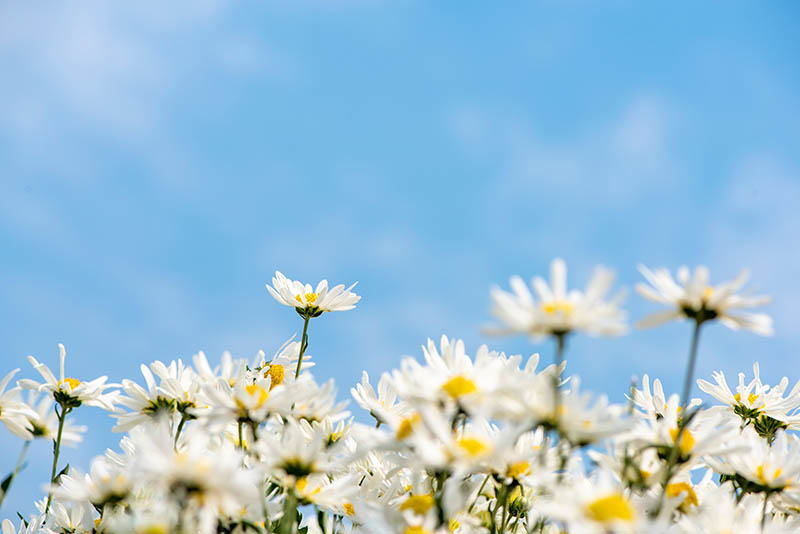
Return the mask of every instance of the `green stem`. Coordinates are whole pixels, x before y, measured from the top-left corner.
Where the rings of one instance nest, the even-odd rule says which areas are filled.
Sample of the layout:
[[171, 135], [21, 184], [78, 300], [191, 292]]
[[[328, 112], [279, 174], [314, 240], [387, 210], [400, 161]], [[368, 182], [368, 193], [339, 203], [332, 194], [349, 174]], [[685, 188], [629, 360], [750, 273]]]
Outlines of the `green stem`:
[[691, 345], [689, 358], [683, 388], [681, 399], [681, 407], [684, 412], [689, 402], [689, 397], [691, 389], [697, 355], [698, 346], [702, 321], [696, 320]]
[[555, 336], [557, 343], [555, 359], [555, 368], [553, 378], [553, 424], [557, 429], [560, 416], [559, 412], [560, 406], [560, 368], [563, 361], [565, 346], [565, 341], [566, 333], [556, 333]]
[[304, 323], [300, 350], [296, 369], [295, 378], [296, 380], [299, 376], [304, 355], [308, 345], [308, 339], [307, 332], [310, 316], [308, 315], [304, 315]]
[[246, 448], [244, 447], [243, 434], [243, 428], [244, 424], [241, 420], [238, 423], [238, 438], [239, 442], [238, 444], [238, 448], [242, 449]]
[[676, 417], [683, 417], [683, 422], [678, 421], [677, 430], [673, 446], [672, 445], [665, 472], [661, 497], [655, 511], [656, 515], [660, 513], [666, 498], [667, 487], [672, 477], [674, 468], [678, 460], [680, 452], [680, 445], [684, 431], [688, 423], [688, 414], [686, 408], [689, 402], [689, 399], [697, 356], [700, 332], [703, 321], [702, 319], [696, 319], [692, 337], [688, 362], [681, 397], [681, 401], [680, 410]]
[[[65, 408], [62, 404], [62, 409], [59, 413], [57, 406], [55, 410], [59, 421], [57, 437], [54, 443], [54, 456], [51, 473], [51, 477], [50, 481], [51, 485], [55, 482], [57, 470], [58, 461], [60, 453], [60, 448], [62, 437], [64, 423], [67, 415], [71, 409]], [[52, 501], [52, 487], [48, 492], [48, 497], [45, 510], [45, 515], [49, 510], [49, 508]]]
[[174, 440], [174, 448], [176, 451], [177, 447], [177, 444], [181, 433], [187, 420], [187, 418], [186, 417], [182, 415], [181, 419], [177, 428], [176, 433]]
[[10, 489], [10, 487], [13, 481], [19, 473], [22, 467], [23, 462], [29, 447], [32, 440], [27, 440], [24, 444], [18, 459], [17, 463], [13, 472], [8, 482], [8, 486], [0, 494], [0, 506], [3, 502]]
[[474, 499], [470, 505], [467, 510], [467, 513], [471, 513], [479, 498], [482, 491], [489, 479], [491, 475], [487, 474], [479, 488], [477, 493]]

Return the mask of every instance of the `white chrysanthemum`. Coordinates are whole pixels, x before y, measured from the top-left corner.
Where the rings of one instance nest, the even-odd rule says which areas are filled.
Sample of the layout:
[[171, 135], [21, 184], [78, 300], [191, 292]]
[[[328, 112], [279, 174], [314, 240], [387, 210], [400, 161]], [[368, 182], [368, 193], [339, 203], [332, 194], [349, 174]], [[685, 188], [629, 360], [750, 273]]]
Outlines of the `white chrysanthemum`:
[[361, 383], [357, 384], [355, 388], [351, 388], [351, 394], [358, 404], [381, 424], [386, 423], [392, 418], [405, 418], [410, 412], [410, 407], [403, 401], [398, 399], [397, 393], [391, 382], [391, 376], [387, 373], [383, 373], [378, 383], [378, 389], [377, 393], [370, 383], [368, 373], [363, 370]]
[[759, 421], [762, 415], [769, 417], [790, 428], [796, 429], [800, 427], [800, 418], [795, 413], [800, 406], [800, 381], [784, 396], [789, 384], [788, 378], [784, 377], [777, 386], [773, 387], [762, 383], [757, 361], [753, 366], [754, 378], [746, 385], [743, 372], [738, 374], [739, 382], [734, 393], [728, 385], [724, 375], [721, 371], [716, 371], [712, 375], [716, 383], [714, 384], [702, 379], [697, 381], [698, 387], [703, 391], [727, 406], [721, 407], [722, 411], [740, 420], [745, 424], [753, 423], [758, 424], [766, 421]]
[[28, 441], [33, 438], [28, 420], [35, 415], [32, 409], [20, 400], [20, 388], [14, 388], [6, 390], [8, 383], [20, 369], [15, 369], [5, 376], [0, 382], [0, 421], [14, 434]]
[[128, 473], [123, 470], [120, 465], [107, 457], [99, 456], [94, 459], [91, 464], [90, 473], [83, 475], [74, 468], [70, 473], [62, 475], [59, 480], [59, 484], [53, 487], [53, 496], [59, 499], [79, 502], [87, 501], [99, 509], [108, 504], [114, 504], [125, 498], [131, 490], [132, 482]]
[[574, 444], [584, 446], [608, 437], [619, 434], [630, 428], [631, 424], [625, 417], [626, 408], [622, 405], [610, 405], [606, 395], [601, 395], [595, 399], [591, 393], [580, 393], [580, 380], [573, 376], [570, 389], [561, 396], [559, 408], [558, 427], [564, 437]]
[[761, 491], [778, 492], [785, 490], [798, 491], [795, 487], [800, 483], [800, 441], [797, 437], [780, 431], [772, 444], [761, 438], [756, 432], [749, 428], [745, 428], [738, 441], [744, 446], [739, 451], [723, 456], [712, 456], [706, 459], [707, 463], [719, 473], [730, 475], [737, 475], [745, 479]]
[[[28, 420], [28, 427], [35, 438], [40, 438], [50, 440], [57, 439], [59, 422], [53, 407], [55, 401], [52, 395], [44, 395], [39, 398], [36, 393], [31, 392], [26, 404], [31, 407], [32, 411], [27, 414]], [[64, 421], [61, 444], [72, 447], [77, 446], [82, 440], [82, 435], [89, 429], [85, 426], [74, 426], [69, 418]]]
[[551, 264], [551, 285], [539, 277], [533, 277], [532, 286], [539, 301], [533, 295], [528, 287], [520, 277], [515, 276], [510, 279], [511, 292], [507, 292], [496, 286], [491, 289], [492, 308], [491, 313], [505, 325], [496, 329], [489, 329], [490, 333], [505, 334], [523, 333], [536, 338], [548, 335], [561, 335], [574, 331], [582, 331], [592, 335], [620, 335], [626, 332], [626, 313], [618, 307], [623, 297], [621, 292], [609, 300], [605, 300], [614, 278], [612, 272], [600, 266], [596, 267], [585, 291], [567, 290], [566, 275], [566, 265], [562, 259], [554, 259]]
[[103, 376], [88, 382], [82, 382], [75, 378], [65, 377], [65, 349], [63, 344], [59, 344], [60, 374], [60, 379], [56, 378], [47, 365], [39, 362], [32, 356], [28, 356], [28, 360], [45, 381], [40, 383], [30, 379], [23, 379], [18, 382], [21, 387], [32, 390], [50, 392], [58, 402], [84, 404], [99, 407], [112, 412], [115, 410], [114, 405], [119, 393], [115, 391], [107, 393], [102, 392], [116, 385], [106, 384], [107, 377]]
[[[657, 377], [653, 382], [653, 389], [651, 394], [649, 377], [646, 373], [642, 378], [642, 389], [634, 388], [632, 398], [634, 405], [643, 411], [645, 416], [649, 418], [659, 419], [664, 417], [668, 407], [666, 398], [661, 381]], [[689, 403], [688, 408], [690, 409], [700, 405], [702, 401], [699, 399], [692, 399]]]
[[329, 289], [327, 280], [321, 280], [314, 289], [308, 284], [286, 278], [280, 271], [276, 271], [275, 276], [272, 280], [272, 286], [266, 286], [271, 295], [280, 303], [297, 309], [301, 313], [315, 316], [319, 313], [326, 312], [352, 310], [361, 297], [351, 291], [356, 283], [347, 288], [342, 284]]
[[691, 275], [687, 266], [681, 266], [677, 272], [677, 283], [667, 268], [660, 268], [653, 271], [640, 264], [639, 270], [651, 285], [637, 283], [636, 290], [646, 299], [671, 306], [672, 309], [647, 316], [638, 325], [644, 328], [657, 326], [666, 322], [684, 317], [700, 321], [718, 319], [726, 326], [735, 330], [741, 329], [749, 330], [762, 335], [771, 335], [773, 331], [771, 318], [767, 315], [739, 312], [738, 310], [763, 306], [769, 302], [771, 298], [764, 296], [746, 296], [737, 293], [747, 281], [748, 273], [745, 269], [732, 281], [714, 286], [710, 286], [708, 268], [699, 265]]

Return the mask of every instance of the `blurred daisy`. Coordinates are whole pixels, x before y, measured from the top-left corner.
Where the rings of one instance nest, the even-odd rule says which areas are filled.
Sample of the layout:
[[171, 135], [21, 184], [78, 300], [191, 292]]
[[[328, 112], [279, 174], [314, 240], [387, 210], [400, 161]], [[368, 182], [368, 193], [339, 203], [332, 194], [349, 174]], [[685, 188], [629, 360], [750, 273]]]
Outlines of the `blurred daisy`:
[[47, 391], [51, 393], [59, 404], [72, 407], [76, 407], [82, 404], [99, 407], [112, 412], [115, 410], [114, 405], [119, 393], [116, 391], [108, 393], [102, 393], [107, 389], [115, 386], [105, 383], [108, 377], [104, 376], [88, 382], [83, 382], [78, 379], [65, 376], [65, 349], [63, 344], [59, 344], [60, 376], [58, 380], [46, 364], [38, 362], [33, 356], [28, 356], [28, 359], [36, 371], [38, 371], [44, 380], [43, 384], [29, 379], [20, 380], [19, 385], [24, 388], [39, 391]]
[[601, 266], [596, 267], [585, 291], [573, 290], [567, 291], [567, 270], [563, 259], [554, 259], [551, 264], [551, 280], [550, 285], [539, 277], [534, 277], [531, 283], [537, 299], [521, 278], [515, 275], [510, 279], [511, 293], [494, 286], [491, 291], [491, 313], [503, 323], [502, 327], [489, 329], [489, 333], [504, 334], [522, 333], [537, 338], [548, 335], [564, 335], [573, 331], [582, 331], [592, 335], [620, 335], [626, 332], [626, 313], [619, 308], [624, 293], [619, 293], [609, 300], [605, 300], [614, 278], [613, 272]]
[[748, 273], [745, 269], [732, 281], [713, 286], [709, 285], [709, 275], [707, 267], [699, 266], [691, 274], [687, 266], [682, 266], [677, 270], [677, 283], [668, 270], [663, 268], [652, 271], [641, 264], [638, 269], [651, 285], [637, 284], [636, 289], [645, 299], [672, 306], [672, 309], [647, 316], [638, 325], [644, 328], [653, 327], [675, 319], [687, 318], [702, 322], [709, 320], [718, 319], [726, 326], [735, 330], [741, 329], [749, 330], [761, 335], [771, 335], [773, 331], [771, 318], [765, 314], [744, 313], [736, 310], [763, 306], [769, 302], [770, 298], [766, 296], [747, 296], [737, 293], [748, 279]]
[[28, 418], [34, 415], [29, 407], [20, 400], [19, 392], [19, 388], [14, 388], [6, 390], [8, 383], [20, 369], [15, 369], [5, 376], [0, 382], [0, 421], [14, 434], [26, 440], [32, 439], [33, 437], [28, 424]]
[[272, 286], [267, 284], [267, 288], [270, 293], [279, 303], [295, 308], [301, 315], [315, 317], [325, 312], [352, 310], [361, 297], [351, 291], [355, 283], [347, 288], [342, 284], [329, 289], [327, 280], [321, 280], [314, 289], [311, 285], [286, 278], [280, 271], [276, 271], [275, 276], [272, 280]]

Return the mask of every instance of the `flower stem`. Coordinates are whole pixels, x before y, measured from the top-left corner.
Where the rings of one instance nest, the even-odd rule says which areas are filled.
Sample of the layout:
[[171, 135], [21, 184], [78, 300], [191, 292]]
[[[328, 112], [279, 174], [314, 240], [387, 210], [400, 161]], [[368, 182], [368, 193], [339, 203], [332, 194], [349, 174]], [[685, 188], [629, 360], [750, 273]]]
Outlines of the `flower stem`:
[[[66, 416], [71, 410], [71, 408], [67, 408], [61, 405], [61, 413], [56, 407], [56, 412], [59, 422], [56, 440], [54, 442], [54, 456], [51, 473], [51, 477], [50, 481], [51, 485], [55, 482], [62, 438], [63, 429], [66, 417]], [[52, 500], [52, 486], [48, 492], [48, 497], [45, 510], [45, 515], [48, 511]]]
[[683, 387], [678, 417], [682, 417], [683, 421], [678, 420], [677, 427], [677, 432], [670, 453], [665, 470], [663, 485], [663, 490], [656, 511], [656, 515], [660, 512], [666, 498], [667, 488], [672, 477], [674, 468], [678, 460], [683, 433], [689, 423], [690, 416], [686, 410], [689, 400], [697, 356], [700, 331], [703, 319], [696, 319], [693, 332], [688, 362]]
[[684, 412], [689, 402], [689, 397], [691, 390], [695, 365], [697, 357], [697, 352], [702, 321], [696, 320], [693, 332], [690, 351], [681, 399], [681, 407]]
[[187, 418], [186, 417], [182, 415], [181, 419], [177, 428], [174, 440], [174, 449], [177, 450], [177, 444], [181, 433], [187, 420]]
[[566, 333], [556, 333], [555, 336], [557, 344], [555, 358], [555, 367], [553, 377], [553, 423], [555, 427], [558, 427], [559, 420], [560, 398], [560, 368], [563, 361], [565, 348], [565, 341]]
[[240, 449], [244, 449], [243, 432], [243, 428], [244, 424], [241, 420], [238, 423], [238, 439], [239, 441], [238, 446]]
[[471, 513], [479, 498], [482, 491], [485, 486], [491, 475], [487, 474], [479, 488], [474, 500], [472, 502], [469, 507], [467, 511], [468, 514]]
[[8, 485], [5, 489], [5, 491], [0, 490], [0, 506], [3, 502], [10, 489], [10, 487], [13, 481], [19, 473], [22, 467], [23, 462], [29, 447], [32, 440], [26, 440], [24, 444], [20, 454], [15, 468], [8, 481]]
[[308, 339], [307, 332], [310, 316], [306, 314], [304, 317], [304, 323], [300, 350], [296, 369], [295, 378], [296, 380], [299, 376], [300, 372], [304, 354], [308, 346]]

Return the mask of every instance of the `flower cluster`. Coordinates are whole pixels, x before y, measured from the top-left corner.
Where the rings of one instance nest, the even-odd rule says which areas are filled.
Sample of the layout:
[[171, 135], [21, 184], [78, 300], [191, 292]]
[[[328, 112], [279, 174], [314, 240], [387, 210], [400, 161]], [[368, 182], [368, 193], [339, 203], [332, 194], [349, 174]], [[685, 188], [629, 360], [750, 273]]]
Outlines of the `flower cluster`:
[[[308, 349], [310, 322], [326, 312], [351, 310], [360, 299], [350, 288], [306, 285], [277, 273], [268, 291], [280, 303], [294, 308], [302, 319], [302, 339], [286, 341], [270, 359], [262, 350], [249, 360], [225, 354], [214, 368], [201, 351], [190, 359], [141, 365], [142, 378], [108, 385], [106, 377], [85, 381], [64, 376], [64, 346], [60, 346], [60, 377], [34, 358], [28, 358], [45, 382], [22, 379], [9, 389], [17, 369], [0, 381], [0, 421], [26, 444], [35, 439], [53, 440], [52, 474], [34, 515], [2, 522], [2, 534], [181, 534], [335, 534], [467, 534], [788, 533], [800, 528], [800, 382], [791, 388], [787, 378], [774, 385], [763, 383], [757, 363], [749, 379], [742, 373], [733, 389], [721, 372], [696, 383], [708, 398], [689, 398], [700, 328], [713, 321], [763, 334], [772, 332], [768, 316], [731, 313], [732, 309], [761, 306], [764, 298], [736, 295], [745, 279], [710, 287], [705, 269], [678, 271], [679, 286], [665, 270], [640, 269], [653, 286], [640, 286], [638, 292], [671, 308], [646, 324], [685, 317], [695, 325], [683, 395], [666, 393], [660, 380], [645, 376], [628, 391], [628, 402], [619, 405], [582, 389], [579, 376], [569, 376], [565, 356], [567, 337], [583, 332], [593, 335], [622, 335], [627, 329], [621, 294], [606, 300], [614, 276], [598, 267], [585, 291], [567, 291], [565, 264], [553, 261], [550, 284], [534, 277], [533, 293], [518, 276], [511, 279], [511, 292], [492, 289], [492, 314], [503, 324], [493, 332], [552, 338], [556, 348], [552, 363], [541, 363], [538, 353], [526, 358], [480, 347], [473, 353], [458, 339], [427, 340], [420, 360], [408, 357], [374, 384], [366, 373], [350, 393], [363, 412], [361, 424], [338, 399], [334, 381], [316, 382]], [[118, 450], [95, 458], [86, 472], [60, 467], [60, 446], [79, 444], [86, 429], [72, 425], [70, 414], [86, 405], [106, 410], [117, 422], [114, 431], [124, 433]], [[10, 490], [23, 457], [2, 484], [0, 499]]]

